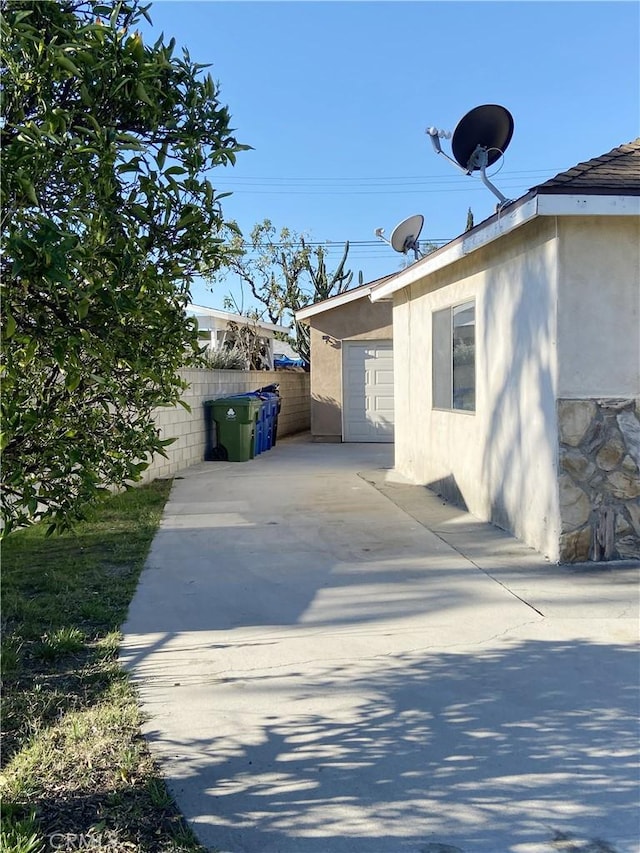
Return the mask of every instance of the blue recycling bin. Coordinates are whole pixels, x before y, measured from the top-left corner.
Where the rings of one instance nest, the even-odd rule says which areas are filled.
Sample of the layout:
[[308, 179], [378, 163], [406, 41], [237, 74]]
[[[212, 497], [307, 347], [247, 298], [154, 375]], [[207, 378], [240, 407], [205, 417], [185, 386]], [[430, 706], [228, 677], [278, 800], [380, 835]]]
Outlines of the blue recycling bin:
[[267, 401], [264, 395], [259, 392], [255, 392], [256, 396], [261, 402], [260, 416], [262, 429], [261, 430], [261, 452], [268, 451], [271, 447], [270, 432], [271, 428], [269, 418], [269, 413]]
[[266, 413], [267, 433], [267, 439], [270, 449], [275, 445], [275, 437], [277, 410], [277, 398], [275, 394], [271, 392], [263, 392], [265, 400], [264, 403]]
[[254, 449], [254, 456], [257, 456], [263, 452], [265, 439], [264, 440], [265, 424], [261, 415], [262, 407], [258, 414], [255, 426]]
[[268, 444], [270, 449], [276, 444], [278, 415], [281, 407], [281, 399], [279, 394], [275, 391], [263, 391], [261, 392], [264, 399], [264, 403], [266, 411], [267, 435]]

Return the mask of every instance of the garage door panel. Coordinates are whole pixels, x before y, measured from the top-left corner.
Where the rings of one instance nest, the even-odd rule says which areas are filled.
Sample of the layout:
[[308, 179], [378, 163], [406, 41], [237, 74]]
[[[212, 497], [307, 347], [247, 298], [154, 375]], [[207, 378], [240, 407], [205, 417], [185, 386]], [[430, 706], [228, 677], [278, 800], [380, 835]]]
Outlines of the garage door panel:
[[376, 369], [374, 372], [373, 381], [377, 386], [386, 385], [393, 387], [393, 371], [388, 369]]
[[343, 437], [345, 441], [380, 442], [388, 442], [393, 441], [394, 408], [393, 403], [393, 354], [391, 342], [343, 342]]
[[373, 400], [375, 413], [385, 414], [383, 415], [393, 417], [393, 397], [376, 397], [374, 401]]

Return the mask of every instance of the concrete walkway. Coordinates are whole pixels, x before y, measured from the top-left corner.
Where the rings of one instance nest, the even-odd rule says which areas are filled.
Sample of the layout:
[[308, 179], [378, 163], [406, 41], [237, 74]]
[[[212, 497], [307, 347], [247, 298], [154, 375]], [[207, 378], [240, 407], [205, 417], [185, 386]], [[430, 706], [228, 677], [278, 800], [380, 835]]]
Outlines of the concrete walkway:
[[231, 853], [636, 853], [640, 850], [638, 764], [638, 564], [557, 567], [497, 529], [447, 505], [423, 488], [390, 482], [391, 445], [314, 445], [305, 439], [283, 439], [274, 449], [247, 463], [207, 463], [187, 469], [175, 483], [126, 623], [121, 657], [137, 681], [148, 721], [145, 732], [184, 814], [206, 847]]

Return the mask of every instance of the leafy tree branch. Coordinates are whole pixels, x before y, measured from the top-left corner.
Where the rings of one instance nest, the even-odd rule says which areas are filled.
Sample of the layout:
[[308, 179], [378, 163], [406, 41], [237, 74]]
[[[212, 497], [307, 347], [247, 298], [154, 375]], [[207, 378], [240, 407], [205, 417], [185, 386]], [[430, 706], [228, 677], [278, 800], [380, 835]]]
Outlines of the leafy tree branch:
[[223, 233], [234, 225], [225, 223], [219, 194], [211, 181], [212, 169], [234, 164], [237, 153], [247, 148], [236, 140], [216, 83], [185, 51], [177, 56], [174, 40], [146, 45], [136, 27], [150, 11], [137, 0], [121, 2], [15, 1], [1, 3], [2, 114], [0, 141], [3, 150], [1, 191], [3, 319], [2, 472], [4, 533], [16, 526], [48, 518], [52, 530], [66, 527], [108, 486], [122, 486], [139, 479], [151, 456], [167, 445], [154, 428], [153, 409], [179, 403], [184, 384], [178, 372], [198, 351], [197, 330], [184, 311], [193, 275], [220, 268], [226, 256]]
[[[342, 257], [335, 271], [329, 272], [326, 265], [326, 249], [322, 246], [310, 246], [304, 236], [285, 227], [278, 232], [270, 220], [266, 219], [253, 227], [248, 243], [239, 232], [231, 239], [226, 263], [229, 269], [237, 274], [242, 282], [247, 285], [254, 299], [265, 307], [265, 312], [270, 322], [275, 324], [286, 325], [294, 312], [305, 306], [339, 294], [349, 289], [353, 278], [353, 272], [345, 269], [349, 248], [347, 241]], [[296, 338], [291, 342], [307, 365], [311, 364], [308, 330], [303, 324], [296, 324]]]

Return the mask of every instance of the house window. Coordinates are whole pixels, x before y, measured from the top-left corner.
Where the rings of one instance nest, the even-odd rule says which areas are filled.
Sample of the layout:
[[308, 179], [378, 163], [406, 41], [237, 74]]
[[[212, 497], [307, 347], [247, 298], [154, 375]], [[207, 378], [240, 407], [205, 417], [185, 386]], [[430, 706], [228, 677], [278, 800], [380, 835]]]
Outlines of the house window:
[[432, 327], [433, 369], [433, 407], [440, 409], [475, 411], [475, 301], [457, 305], [433, 313]]

